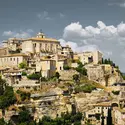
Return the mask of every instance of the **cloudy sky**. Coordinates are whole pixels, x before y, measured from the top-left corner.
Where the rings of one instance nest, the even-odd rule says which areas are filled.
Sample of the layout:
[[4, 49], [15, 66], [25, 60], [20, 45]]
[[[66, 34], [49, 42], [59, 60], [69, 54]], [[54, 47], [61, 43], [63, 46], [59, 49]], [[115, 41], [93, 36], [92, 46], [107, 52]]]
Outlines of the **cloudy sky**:
[[114, 62], [120, 66], [121, 70], [125, 72], [125, 0], [0, 0], [0, 40], [1, 42], [11, 37], [19, 37], [24, 38], [34, 36], [41, 29], [48, 37], [52, 37], [60, 40], [62, 45], [69, 44], [74, 51], [80, 52], [88, 50], [99, 50], [103, 53], [105, 58], [111, 58]]

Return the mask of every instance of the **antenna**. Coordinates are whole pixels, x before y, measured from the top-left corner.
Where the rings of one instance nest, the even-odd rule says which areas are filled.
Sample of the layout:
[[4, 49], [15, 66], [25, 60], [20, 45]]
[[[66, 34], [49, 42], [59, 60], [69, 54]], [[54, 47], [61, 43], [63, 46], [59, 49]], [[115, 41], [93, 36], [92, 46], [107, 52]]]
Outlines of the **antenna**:
[[40, 29], [40, 33], [42, 33], [42, 29]]

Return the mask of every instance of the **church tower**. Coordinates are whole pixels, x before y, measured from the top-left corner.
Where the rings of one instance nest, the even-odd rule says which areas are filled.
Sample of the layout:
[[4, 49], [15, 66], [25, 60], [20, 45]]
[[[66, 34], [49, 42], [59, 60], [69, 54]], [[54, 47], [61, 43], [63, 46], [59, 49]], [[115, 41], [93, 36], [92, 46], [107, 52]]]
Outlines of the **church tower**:
[[41, 29], [40, 31], [37, 35], [37, 38], [45, 38], [45, 35], [42, 31]]

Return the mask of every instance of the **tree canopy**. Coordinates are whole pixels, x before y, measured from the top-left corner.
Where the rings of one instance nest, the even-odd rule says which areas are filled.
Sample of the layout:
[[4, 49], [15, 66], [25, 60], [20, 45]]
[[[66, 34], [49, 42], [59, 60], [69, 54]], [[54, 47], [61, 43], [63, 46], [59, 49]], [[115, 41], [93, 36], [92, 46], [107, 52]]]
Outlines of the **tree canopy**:
[[87, 74], [87, 69], [85, 69], [83, 64], [79, 61], [78, 64], [78, 68], [77, 66], [76, 71], [80, 73], [81, 74], [86, 76]]
[[21, 69], [23, 69], [27, 68], [27, 63], [25, 61], [21, 63], [20, 62], [19, 67]]

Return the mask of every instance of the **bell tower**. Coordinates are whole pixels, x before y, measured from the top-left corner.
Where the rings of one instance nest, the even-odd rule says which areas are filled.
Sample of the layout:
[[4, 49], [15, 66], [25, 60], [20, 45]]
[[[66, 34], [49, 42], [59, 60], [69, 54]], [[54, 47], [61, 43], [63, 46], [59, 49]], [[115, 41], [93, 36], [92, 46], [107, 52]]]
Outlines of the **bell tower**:
[[38, 34], [37, 33], [37, 38], [45, 38], [45, 34], [42, 32], [42, 28]]

